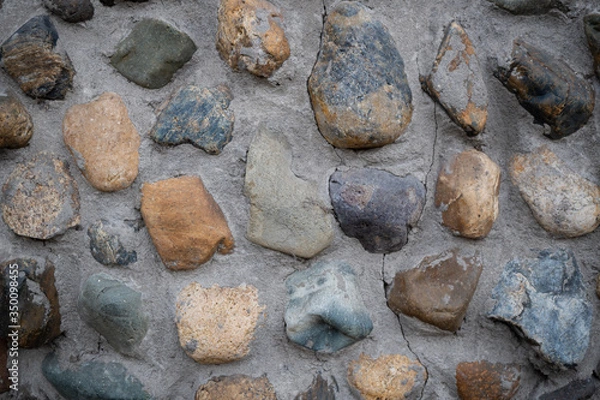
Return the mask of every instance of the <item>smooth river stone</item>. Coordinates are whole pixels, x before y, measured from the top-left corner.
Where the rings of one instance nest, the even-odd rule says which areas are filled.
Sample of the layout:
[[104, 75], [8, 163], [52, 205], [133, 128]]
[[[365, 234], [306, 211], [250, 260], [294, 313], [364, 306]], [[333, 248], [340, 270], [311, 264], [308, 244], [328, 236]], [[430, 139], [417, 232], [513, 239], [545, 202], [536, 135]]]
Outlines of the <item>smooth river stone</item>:
[[363, 302], [355, 273], [349, 265], [340, 261], [333, 261], [328, 263], [319, 262], [305, 270], [295, 272], [287, 278], [286, 285], [288, 296], [288, 302], [284, 318], [286, 326], [286, 333], [290, 340], [306, 348], [319, 352], [332, 353], [367, 337], [373, 328], [372, 322], [368, 310]]
[[213, 377], [206, 383], [199, 387], [195, 395], [195, 400], [224, 400], [228, 399], [251, 400], [278, 400], [274, 389], [268, 378], [264, 375], [259, 378], [254, 378], [244, 375], [233, 375], [231, 376], [223, 376]]
[[517, 155], [512, 158], [510, 166], [511, 181], [517, 186], [523, 198], [531, 210], [535, 218], [543, 228], [554, 234], [569, 238], [577, 237], [594, 231], [600, 224], [600, 187], [578, 175], [544, 145], [531, 153]]
[[119, 95], [107, 92], [89, 103], [75, 105], [68, 109], [63, 120], [63, 138], [66, 145], [75, 159], [77, 165], [90, 184], [96, 189], [107, 192], [122, 190], [130, 186], [138, 175], [140, 137], [129, 117], [127, 108]]
[[443, 223], [455, 234], [466, 238], [477, 239], [486, 237], [491, 230], [499, 211], [499, 201], [498, 201], [501, 173], [500, 167], [482, 152], [472, 149], [453, 156], [440, 171], [436, 187], [435, 202], [436, 207], [441, 208]]
[[292, 152], [289, 144], [283, 135], [269, 131], [263, 127], [259, 129], [252, 141], [247, 156], [247, 163], [245, 181], [245, 193], [250, 201], [250, 216], [246, 236], [252, 242], [262, 246], [298, 257], [311, 258], [330, 245], [334, 239], [333, 218], [319, 197], [316, 185], [298, 178], [291, 169]]
[[277, 7], [265, 0], [221, 0], [218, 12], [218, 28], [216, 40], [216, 47], [222, 59], [226, 61], [234, 71], [247, 70], [258, 77], [269, 77], [290, 57], [290, 48], [282, 24], [283, 16]]
[[462, 26], [454, 21], [446, 28], [445, 35], [439, 48], [437, 56], [433, 64], [432, 71], [429, 75], [420, 77], [421, 87], [436, 101], [443, 107], [452, 120], [464, 130], [470, 136], [475, 136], [484, 130], [487, 119], [488, 96], [479, 61], [471, 41]]
[[129, 250], [131, 247], [128, 239], [133, 235], [134, 227], [124, 222], [100, 219], [89, 227], [87, 233], [90, 240], [90, 250], [93, 257], [100, 263], [104, 265], [111, 266], [117, 265], [122, 266], [128, 265], [137, 261], [137, 252], [134, 250]]
[[[506, 264], [499, 281], [491, 294], [495, 304], [489, 314], [489, 318], [506, 323], [525, 339], [548, 365], [560, 369], [574, 367], [582, 361], [587, 351], [590, 340], [590, 331], [593, 315], [593, 306], [587, 298], [582, 275], [572, 252], [564, 250], [544, 250], [534, 259], [515, 259]], [[545, 367], [534, 359], [534, 366]]]
[[222, 210], [204, 186], [200, 178], [193, 176], [184, 176], [163, 180], [154, 183], [145, 183], [142, 187], [141, 213], [149, 233], [162, 261], [167, 268], [174, 270], [183, 270], [194, 269], [209, 261], [217, 251], [222, 254], [228, 254], [233, 250], [234, 240]]
[[506, 10], [514, 14], [522, 14], [526, 15], [530, 14], [543, 14], [555, 8], [563, 12], [567, 12], [568, 8], [562, 4], [562, 2], [558, 0], [488, 0], [497, 6]]
[[19, 85], [26, 94], [31, 97], [51, 100], [64, 99], [66, 92], [72, 88], [72, 82], [75, 72], [68, 56], [65, 52], [59, 51], [56, 47], [59, 36], [50, 18], [46, 15], [40, 15], [31, 19], [20, 28], [0, 46], [0, 65]]
[[594, 64], [596, 76], [600, 79], [600, 13], [594, 13], [584, 16], [584, 29], [590, 50], [592, 54], [594, 60]]
[[92, 2], [89, 0], [43, 0], [43, 4], [47, 9], [67, 22], [82, 22], [91, 19], [94, 14], [94, 8]]
[[64, 233], [67, 229], [79, 225], [80, 221], [79, 208], [79, 196], [77, 184], [70, 174], [66, 164], [49, 153], [42, 152], [26, 163], [17, 165], [2, 188], [2, 205], [3, 219], [16, 235], [45, 240]]
[[534, 123], [550, 125], [550, 132], [546, 135], [551, 139], [559, 139], [570, 135], [585, 125], [593, 112], [595, 103], [593, 87], [584, 79], [580, 77], [565, 63], [561, 60], [556, 59], [550, 54], [526, 43], [520, 39], [516, 39], [513, 44], [512, 59], [508, 67], [498, 67], [494, 74], [509, 90], [515, 94], [519, 102], [534, 118]]
[[457, 365], [456, 370], [456, 383], [459, 396], [461, 400], [511, 400], [516, 394], [520, 385], [521, 368], [518, 365], [497, 363], [493, 364], [485, 360], [475, 362], [462, 362]]
[[13, 149], [23, 147], [27, 145], [33, 134], [33, 122], [31, 117], [27, 110], [20, 100], [13, 94], [0, 87], [0, 148], [9, 148]]
[[329, 14], [325, 22], [321, 48], [308, 83], [308, 88], [318, 128], [327, 141], [336, 147], [357, 149], [379, 147], [394, 142], [406, 129], [412, 117], [412, 94], [404, 70], [404, 63], [387, 28], [373, 17], [369, 9], [359, 2], [341, 1]]

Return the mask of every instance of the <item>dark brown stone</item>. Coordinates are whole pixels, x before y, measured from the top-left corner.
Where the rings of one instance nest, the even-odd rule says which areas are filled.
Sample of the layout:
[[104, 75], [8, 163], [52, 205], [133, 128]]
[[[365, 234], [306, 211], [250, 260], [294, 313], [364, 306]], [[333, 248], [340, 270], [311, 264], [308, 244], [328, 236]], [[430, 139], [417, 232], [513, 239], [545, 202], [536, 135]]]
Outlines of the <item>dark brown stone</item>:
[[231, 376], [221, 376], [212, 378], [198, 389], [195, 396], [195, 400], [222, 400], [226, 399], [255, 400], [278, 400], [273, 387], [266, 376], [258, 378], [253, 378], [243, 375], [233, 375]]
[[311, 385], [308, 390], [304, 392], [297, 395], [294, 400], [336, 400], [335, 392], [337, 391], [334, 384], [329, 384], [327, 380], [322, 377], [320, 373], [315, 376]]
[[33, 133], [33, 122], [31, 117], [24, 106], [15, 95], [9, 92], [6, 92], [0, 88], [0, 148], [20, 148], [27, 145]]
[[520, 367], [513, 364], [505, 364], [497, 363], [493, 364], [484, 360], [477, 362], [463, 362], [459, 364], [456, 369], [456, 378], [459, 397], [463, 400], [508, 400], [513, 398], [518, 390], [520, 383]]

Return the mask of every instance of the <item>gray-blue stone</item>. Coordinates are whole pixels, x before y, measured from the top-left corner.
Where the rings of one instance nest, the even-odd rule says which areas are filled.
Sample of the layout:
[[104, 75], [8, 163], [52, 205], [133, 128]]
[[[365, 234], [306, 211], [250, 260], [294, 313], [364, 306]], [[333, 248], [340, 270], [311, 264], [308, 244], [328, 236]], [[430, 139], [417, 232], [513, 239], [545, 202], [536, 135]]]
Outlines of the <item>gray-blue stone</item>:
[[63, 369], [56, 354], [52, 352], [46, 356], [42, 364], [42, 372], [44, 376], [65, 399], [70, 400], [149, 400], [153, 397], [145, 391], [142, 384], [136, 377], [129, 374], [124, 366], [118, 363], [112, 362], [107, 363], [95, 361], [89, 361]]
[[91, 253], [96, 260], [101, 263], [108, 266], [115, 265], [125, 266], [137, 261], [137, 253], [133, 250], [128, 250], [121, 239], [123, 236], [127, 237], [135, 229], [123, 222], [115, 222], [102, 219], [89, 226], [87, 233], [90, 239], [90, 247]]
[[366, 337], [371, 331], [373, 327], [368, 311], [362, 299], [354, 271], [347, 263], [340, 261], [334, 261], [327, 263], [317, 263], [308, 269], [296, 272], [287, 278], [286, 283], [288, 295], [288, 303], [285, 314], [286, 332], [290, 340], [311, 350], [330, 353], [337, 351]]
[[563, 369], [576, 366], [584, 357], [589, 344], [592, 319], [592, 307], [587, 299], [582, 276], [573, 253], [566, 250], [544, 250], [534, 259], [515, 259], [506, 264], [499, 282], [492, 292], [492, 299], [497, 300], [488, 317], [507, 323], [526, 338], [532, 345], [541, 358], [552, 366]]
[[234, 112], [228, 108], [233, 96], [229, 88], [223, 84], [211, 89], [189, 85], [178, 90], [160, 114], [157, 121], [150, 134], [154, 141], [161, 144], [174, 145], [189, 143], [204, 150], [210, 154], [219, 154], [225, 146], [231, 141], [234, 122]]
[[148, 328], [148, 318], [143, 309], [141, 293], [137, 292], [118, 280], [104, 273], [99, 273], [89, 277], [84, 284], [78, 300], [78, 311], [84, 321], [105, 337], [109, 344], [118, 351], [123, 354], [132, 356], [137, 354], [137, 347], [145, 336]]

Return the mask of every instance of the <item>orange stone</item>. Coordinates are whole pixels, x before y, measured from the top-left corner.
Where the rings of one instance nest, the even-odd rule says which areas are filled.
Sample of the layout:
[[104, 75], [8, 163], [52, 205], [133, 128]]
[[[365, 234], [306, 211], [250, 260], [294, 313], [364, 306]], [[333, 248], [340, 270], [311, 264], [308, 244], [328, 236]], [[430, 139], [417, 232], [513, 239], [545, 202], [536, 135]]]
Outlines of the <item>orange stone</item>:
[[459, 364], [456, 369], [456, 376], [458, 395], [463, 400], [509, 400], [513, 398], [518, 390], [520, 383], [520, 367], [515, 365], [497, 363], [493, 364], [485, 360], [477, 362], [463, 362]]

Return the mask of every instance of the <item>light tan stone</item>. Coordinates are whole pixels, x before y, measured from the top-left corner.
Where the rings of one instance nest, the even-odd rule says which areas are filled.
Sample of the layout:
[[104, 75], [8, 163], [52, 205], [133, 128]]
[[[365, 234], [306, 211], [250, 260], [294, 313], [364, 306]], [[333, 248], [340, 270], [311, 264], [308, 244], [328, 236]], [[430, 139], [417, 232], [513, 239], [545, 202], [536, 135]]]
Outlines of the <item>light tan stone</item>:
[[129, 118], [127, 109], [120, 96], [114, 93], [106, 92], [98, 98], [88, 103], [76, 105], [67, 110], [63, 123], [63, 139], [76, 161], [77, 165], [91, 185], [99, 190], [108, 192], [117, 191], [129, 187], [138, 175], [140, 137], [135, 127]]
[[176, 308], [176, 320], [179, 336], [180, 345], [192, 359], [202, 364], [219, 364], [231, 362], [245, 357], [250, 351], [249, 345], [254, 338], [254, 333], [260, 316], [266, 307], [258, 304], [258, 293], [256, 287], [243, 285], [235, 288], [214, 286], [210, 288], [204, 288], [200, 284], [193, 282], [182, 290], [179, 295]]
[[205, 384], [200, 386], [195, 396], [195, 400], [252, 400], [278, 400], [273, 387], [266, 376], [258, 378], [253, 378], [243, 375], [234, 375], [232, 376], [225, 376], [213, 377]]
[[33, 125], [32, 118], [18, 98], [11, 93], [6, 93], [0, 87], [0, 148], [20, 148], [26, 146], [31, 138], [33, 133]]

